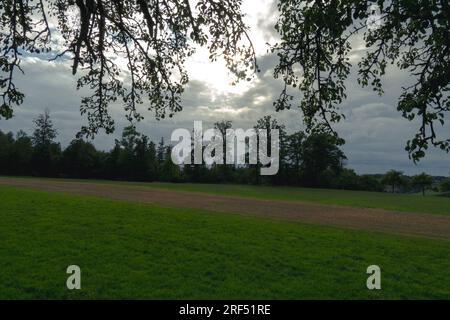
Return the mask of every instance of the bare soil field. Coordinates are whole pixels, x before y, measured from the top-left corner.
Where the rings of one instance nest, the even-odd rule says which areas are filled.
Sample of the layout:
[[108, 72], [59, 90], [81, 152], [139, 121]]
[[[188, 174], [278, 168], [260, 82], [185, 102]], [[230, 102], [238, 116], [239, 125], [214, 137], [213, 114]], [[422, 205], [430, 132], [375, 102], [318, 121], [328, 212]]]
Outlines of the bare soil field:
[[62, 192], [79, 195], [99, 196], [111, 199], [145, 203], [150, 203], [168, 207], [187, 207], [229, 213], [242, 214], [262, 217], [293, 220], [308, 223], [337, 226], [364, 230], [438, 238], [450, 239], [450, 216], [428, 215], [424, 214], [392, 212], [378, 209], [369, 209], [288, 201], [264, 200], [174, 191], [134, 186], [127, 186], [108, 184], [59, 181], [0, 177], [0, 185], [29, 188], [55, 192]]

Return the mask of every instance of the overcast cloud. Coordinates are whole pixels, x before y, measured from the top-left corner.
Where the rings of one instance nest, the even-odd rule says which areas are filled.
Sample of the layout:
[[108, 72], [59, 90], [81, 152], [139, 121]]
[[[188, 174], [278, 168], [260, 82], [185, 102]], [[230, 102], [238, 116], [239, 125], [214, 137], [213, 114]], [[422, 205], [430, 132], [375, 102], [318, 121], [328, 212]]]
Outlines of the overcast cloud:
[[[277, 62], [276, 58], [268, 53], [266, 43], [275, 41], [276, 37], [273, 28], [275, 7], [271, 0], [260, 1], [256, 9], [252, 0], [245, 0], [243, 9], [249, 14], [248, 21], [254, 30], [252, 34], [258, 55], [261, 72], [254, 81], [233, 87], [228, 84], [231, 80], [222, 62], [211, 63], [207, 61], [207, 55], [202, 50], [192, 58], [187, 67], [190, 73], [191, 80], [183, 97], [184, 110], [173, 118], [159, 121], [155, 120], [151, 112], [143, 112], [145, 119], [137, 125], [138, 129], [156, 141], [161, 137], [169, 139], [173, 128], [192, 128], [194, 120], [202, 120], [205, 128], [220, 120], [232, 120], [234, 127], [251, 128], [258, 119], [266, 115], [273, 115], [286, 126], [289, 132], [302, 129], [302, 116], [299, 110], [292, 110], [275, 113], [272, 104], [281, 91], [282, 84], [273, 78], [273, 68]], [[418, 165], [414, 165], [404, 150], [405, 143], [416, 132], [418, 124], [404, 119], [396, 109], [396, 105], [401, 86], [408, 82], [408, 75], [392, 68], [387, 73], [384, 83], [386, 94], [380, 97], [367, 88], [363, 89], [358, 85], [354, 73], [347, 83], [348, 99], [340, 106], [347, 118], [335, 127], [347, 143], [343, 148], [349, 160], [347, 166], [354, 169], [359, 173], [381, 173], [393, 168], [402, 170], [409, 175], [424, 171], [436, 175], [450, 175], [450, 155], [438, 150], [431, 150], [423, 161]], [[71, 75], [69, 62], [48, 62], [35, 57], [26, 57], [22, 65], [26, 73], [24, 76], [17, 74], [17, 84], [26, 94], [25, 104], [15, 109], [15, 117], [8, 121], [0, 120], [0, 130], [16, 132], [20, 129], [32, 134], [32, 119], [48, 108], [59, 133], [59, 139], [65, 147], [72, 139], [86, 121], [80, 116], [79, 105], [84, 92], [75, 90], [75, 78]], [[115, 138], [119, 137], [123, 127], [129, 124], [125, 118], [121, 104], [110, 105], [110, 111], [116, 121], [116, 133], [112, 135], [99, 134], [93, 142], [100, 149], [107, 150], [113, 146]], [[440, 132], [443, 136], [450, 137], [449, 121]], [[355, 50], [353, 58], [356, 59], [364, 52]], [[358, 49], [358, 43], [353, 46]]]

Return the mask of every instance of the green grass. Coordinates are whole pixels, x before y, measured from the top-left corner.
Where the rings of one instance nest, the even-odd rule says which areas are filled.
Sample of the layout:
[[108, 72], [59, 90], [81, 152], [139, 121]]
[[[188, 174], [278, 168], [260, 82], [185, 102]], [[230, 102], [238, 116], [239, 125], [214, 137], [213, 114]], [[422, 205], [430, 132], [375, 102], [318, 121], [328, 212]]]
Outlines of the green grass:
[[[0, 299], [26, 298], [41, 298], [58, 299], [100, 298], [251, 299], [361, 298], [365, 299], [432, 298], [450, 299], [450, 242], [349, 230], [189, 209], [171, 209], [148, 205], [6, 187], [0, 186]], [[78, 264], [82, 270], [82, 290], [70, 292], [65, 286], [67, 265]], [[366, 289], [366, 268], [374, 263], [382, 268], [382, 291], [370, 291]]]
[[148, 183], [130, 182], [100, 181], [96, 180], [65, 180], [66, 181], [75, 181], [118, 184], [126, 186], [140, 186], [178, 191], [198, 192], [211, 194], [235, 196], [253, 198], [292, 201], [301, 201], [325, 204], [341, 205], [364, 208], [376, 208], [394, 211], [405, 212], [412, 212], [428, 214], [450, 215], [450, 197], [443, 197], [432, 195], [423, 197], [415, 194], [395, 194], [385, 193], [341, 190], [281, 187], [239, 185], [201, 184]]
[[450, 198], [434, 196], [422, 196], [406, 194], [393, 194], [387, 193], [341, 190], [304, 188], [238, 185], [196, 184], [149, 183], [151, 184], [141, 184], [149, 187], [169, 189], [179, 191], [200, 192], [214, 194], [246, 197], [264, 199], [268, 199], [290, 201], [301, 201], [325, 204], [340, 205], [365, 208], [376, 208], [404, 212], [412, 212], [432, 214], [450, 215]]

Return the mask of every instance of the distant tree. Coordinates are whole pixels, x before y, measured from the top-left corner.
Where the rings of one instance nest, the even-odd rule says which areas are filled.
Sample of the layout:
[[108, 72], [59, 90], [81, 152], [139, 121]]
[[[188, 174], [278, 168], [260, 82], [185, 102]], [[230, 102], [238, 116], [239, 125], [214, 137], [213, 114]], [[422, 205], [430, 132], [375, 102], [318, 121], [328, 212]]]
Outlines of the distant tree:
[[231, 129], [232, 127], [232, 121], [226, 120], [221, 120], [223, 121], [215, 122], [214, 124], [214, 128], [220, 131], [221, 134], [223, 138], [226, 138], [226, 133], [227, 129]]
[[403, 175], [403, 172], [394, 170], [389, 170], [384, 176], [382, 180], [383, 185], [388, 185], [392, 187], [392, 193], [395, 193], [396, 189], [396, 187], [403, 185], [405, 182]]
[[100, 167], [99, 169], [100, 154], [92, 144], [81, 139], [74, 139], [63, 152], [62, 157], [62, 169], [65, 175], [75, 178], [97, 178], [99, 175]]
[[149, 181], [154, 181], [158, 179], [158, 169], [157, 156], [156, 147], [154, 142], [150, 141], [147, 146], [146, 148], [147, 150], [145, 156], [147, 162], [148, 160], [148, 165], [147, 172], [146, 176]]
[[302, 172], [303, 183], [309, 186], [326, 186], [330, 183], [330, 179], [338, 174], [343, 167], [343, 161], [347, 158], [343, 152], [339, 147], [339, 142], [334, 135], [318, 132], [314, 132], [305, 139], [303, 146], [303, 159], [301, 168]]
[[279, 130], [279, 136], [281, 137], [286, 135], [286, 130], [285, 125], [279, 123], [278, 120], [269, 115], [270, 116], [265, 116], [257, 121], [257, 122], [254, 128], [257, 129], [263, 129], [267, 130], [268, 134], [267, 135], [269, 139], [268, 138], [268, 143], [267, 147], [269, 151], [270, 150], [270, 146], [269, 144], [271, 136], [271, 131], [274, 130]]
[[450, 179], [443, 181], [440, 186], [441, 193], [442, 192], [450, 192]]
[[159, 165], [162, 165], [163, 161], [164, 163], [166, 147], [165, 145], [164, 138], [161, 138], [161, 139], [158, 145], [157, 150], [157, 160]]
[[31, 162], [33, 151], [32, 140], [24, 131], [20, 130], [16, 135], [16, 139], [12, 147], [11, 153], [12, 163], [11, 162], [12, 168], [12, 173], [19, 175], [26, 175], [31, 174]]
[[122, 133], [121, 146], [125, 149], [130, 150], [128, 151], [132, 152], [136, 146], [137, 141], [138, 141], [141, 136], [141, 133], [137, 132], [136, 128], [133, 124], [124, 128]]
[[425, 196], [425, 192], [426, 188], [431, 186], [433, 183], [433, 177], [424, 173], [419, 174], [421, 175], [417, 175], [413, 177], [412, 182], [413, 186], [420, 187], [420, 188], [422, 192], [423, 196]]
[[[199, 183], [201, 182], [205, 183], [210, 183], [226, 181], [227, 180], [223, 178], [225, 169], [223, 165], [218, 165], [214, 164], [210, 170], [204, 162], [200, 164], [195, 164], [194, 153], [194, 130], [192, 130], [191, 139], [191, 153], [185, 157], [187, 161], [190, 157], [190, 164], [183, 165], [183, 177], [184, 181]], [[201, 150], [204, 151], [205, 147], [204, 145]]]
[[[137, 165], [137, 161], [135, 151], [137, 143], [141, 137], [141, 133], [137, 132], [136, 128], [133, 124], [124, 128], [122, 133], [122, 137], [120, 143], [120, 152], [119, 163], [121, 175], [121, 179], [130, 179], [134, 180], [138, 178], [139, 175]], [[141, 174], [145, 173], [145, 168], [143, 173], [142, 171]]]
[[11, 154], [14, 143], [14, 136], [12, 132], [6, 133], [6, 134], [1, 131], [0, 132], [0, 173], [7, 174], [11, 174]]
[[351, 169], [343, 168], [339, 173], [333, 180], [332, 187], [334, 188], [352, 190], [358, 190], [360, 187], [360, 181], [359, 177], [354, 170]]
[[[158, 162], [154, 143], [144, 134], [138, 132], [134, 124], [123, 128], [122, 137], [120, 141], [116, 141], [116, 145], [109, 155], [107, 162], [109, 167], [116, 165], [116, 170], [115, 174], [118, 178], [123, 179], [142, 181], [152, 181], [158, 178], [158, 169], [163, 160], [159, 164]], [[164, 159], [164, 143], [162, 142], [160, 158]]]
[[163, 181], [172, 182], [180, 182], [181, 180], [181, 171], [179, 166], [173, 163], [171, 156], [172, 149], [169, 145], [165, 149], [165, 154], [163, 163], [161, 169], [161, 178]]
[[[273, 118], [270, 116], [265, 116], [257, 121], [256, 125], [255, 125], [254, 129], [258, 130], [259, 129], [267, 130], [267, 144], [266, 148], [268, 151], [270, 156], [270, 150], [271, 150], [270, 146], [272, 139], [272, 131], [274, 130], [278, 130], [279, 134], [280, 142], [280, 149], [284, 149], [283, 147], [286, 139], [286, 130], [285, 125], [279, 123], [277, 119]], [[281, 150], [280, 151], [280, 158], [284, 158], [284, 155], [282, 155], [283, 151]]]
[[290, 167], [290, 169], [294, 173], [289, 178], [295, 184], [299, 183], [301, 172], [301, 167], [303, 160], [304, 146], [304, 142], [306, 138], [306, 133], [300, 131], [287, 136], [284, 146], [286, 157]]
[[106, 178], [113, 179], [123, 179], [123, 174], [121, 170], [120, 161], [121, 157], [122, 149], [120, 145], [120, 141], [116, 139], [115, 142], [113, 149], [105, 155], [104, 166], [103, 171]]
[[136, 140], [134, 149], [135, 165], [136, 179], [144, 181], [152, 181], [157, 179], [157, 172], [156, 153], [155, 144], [149, 140], [147, 136], [142, 134], [139, 139]]
[[[266, 180], [271, 180], [268, 182], [275, 183], [280, 183], [280, 177], [283, 176], [283, 172], [286, 166], [285, 160], [286, 160], [285, 148], [286, 140], [286, 131], [285, 126], [279, 123], [277, 119], [273, 118], [269, 115], [262, 118], [258, 120], [254, 128], [256, 130], [262, 129], [267, 131], [267, 142], [266, 149], [269, 156], [271, 156], [270, 151], [271, 150], [272, 134], [273, 130], [278, 130], [280, 143], [279, 146], [280, 150], [279, 155], [279, 170], [277, 175], [266, 177]], [[258, 162], [255, 172], [256, 176], [256, 181], [259, 185], [260, 181], [260, 163]], [[260, 148], [260, 139], [258, 134], [258, 148]]]
[[214, 123], [214, 129], [218, 130], [220, 133], [222, 137], [223, 145], [223, 151], [224, 149], [223, 156], [223, 163], [225, 166], [226, 162], [226, 142], [227, 138], [226, 133], [227, 130], [232, 128], [232, 122], [230, 121], [222, 120], [222, 121]]
[[359, 188], [360, 190], [371, 191], [375, 191], [379, 192], [383, 191], [383, 186], [380, 181], [379, 179], [370, 175], [363, 175], [359, 177]]
[[47, 146], [53, 143], [57, 135], [57, 131], [54, 127], [47, 108], [44, 113], [45, 114], [41, 114], [35, 119], [33, 121], [35, 128], [32, 139], [34, 147]]
[[61, 155], [61, 148], [59, 143], [55, 142], [55, 139], [57, 135], [57, 131], [54, 127], [48, 109], [42, 114], [40, 114], [34, 121], [35, 129], [33, 133], [32, 140], [34, 150], [32, 160], [34, 171], [37, 175], [52, 176], [57, 174], [58, 170], [57, 166]]
[[196, 165], [196, 170], [203, 172], [203, 175], [207, 174], [206, 170], [212, 174], [214, 182], [222, 183], [226, 183], [231, 181], [233, 176], [233, 172], [235, 171], [235, 165], [226, 165], [227, 149], [226, 150], [227, 142], [227, 136], [226, 134], [227, 130], [232, 128], [232, 121], [222, 120], [222, 121], [214, 123], [214, 129], [218, 130], [222, 136], [223, 146], [223, 164], [213, 164], [211, 169], [201, 165]]

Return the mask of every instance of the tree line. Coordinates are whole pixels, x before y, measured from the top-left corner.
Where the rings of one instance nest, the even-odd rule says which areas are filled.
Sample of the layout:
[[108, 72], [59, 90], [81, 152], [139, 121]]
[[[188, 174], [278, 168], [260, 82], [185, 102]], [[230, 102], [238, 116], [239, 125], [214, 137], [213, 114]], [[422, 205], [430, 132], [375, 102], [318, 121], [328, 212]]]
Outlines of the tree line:
[[[25, 175], [29, 176], [143, 181], [256, 184], [281, 185], [375, 191], [383, 191], [387, 185], [392, 192], [405, 191], [405, 187], [424, 191], [433, 184], [433, 179], [425, 173], [408, 182], [401, 172], [391, 171], [382, 178], [371, 175], [357, 175], [354, 170], [345, 167], [346, 157], [340, 147], [342, 142], [333, 135], [321, 132], [307, 132], [299, 131], [288, 135], [284, 126], [270, 116], [264, 117], [256, 122], [254, 129], [279, 130], [280, 135], [280, 168], [278, 174], [273, 176], [260, 176], [260, 164], [239, 166], [231, 165], [214, 165], [196, 164], [180, 166], [173, 164], [171, 157], [172, 146], [162, 139], [156, 144], [151, 138], [137, 131], [136, 127], [132, 125], [124, 128], [120, 139], [116, 139], [113, 148], [107, 152], [99, 150], [91, 143], [80, 138], [73, 139], [64, 150], [56, 139], [58, 134], [48, 112], [44, 112], [33, 121], [35, 128], [33, 134], [29, 136], [21, 130], [15, 136], [12, 132], [6, 133], [0, 132], [0, 175]], [[215, 122], [215, 128], [221, 132], [226, 140], [226, 130], [232, 127], [232, 122], [228, 121]]]

